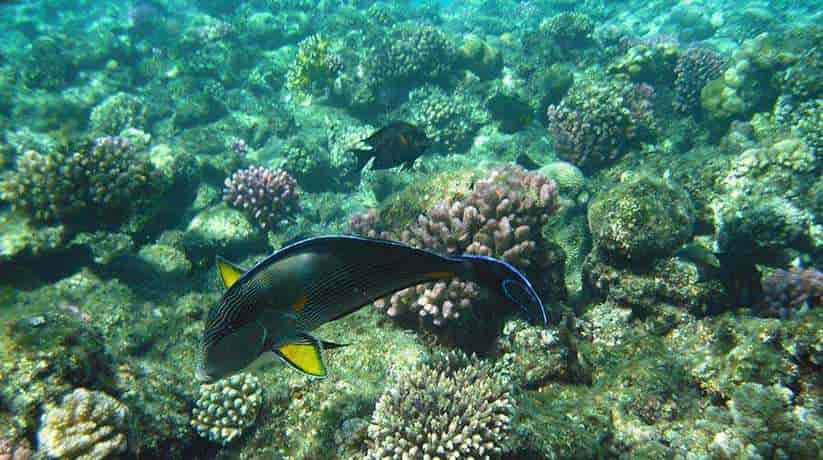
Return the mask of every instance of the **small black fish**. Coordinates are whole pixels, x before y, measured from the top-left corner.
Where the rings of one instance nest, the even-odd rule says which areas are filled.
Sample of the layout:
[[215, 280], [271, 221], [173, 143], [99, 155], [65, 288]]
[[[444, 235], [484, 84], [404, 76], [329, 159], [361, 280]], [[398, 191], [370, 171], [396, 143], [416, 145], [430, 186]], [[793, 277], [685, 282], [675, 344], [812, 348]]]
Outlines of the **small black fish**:
[[524, 153], [520, 153], [517, 157], [515, 161], [518, 165], [529, 171], [537, 170], [542, 166], [533, 160], [528, 155]]
[[716, 280], [723, 284], [729, 295], [732, 302], [739, 304], [753, 304], [759, 302], [763, 296], [760, 272], [753, 260], [745, 256], [721, 252], [714, 252], [698, 244], [688, 244], [676, 251], [675, 256], [681, 259], [695, 264], [699, 271], [699, 281]]
[[411, 165], [432, 144], [423, 130], [412, 124], [400, 121], [393, 121], [362, 141], [370, 148], [362, 149], [354, 149], [353, 152], [357, 155], [359, 168], [365, 166], [371, 158], [375, 158], [371, 168], [377, 170], [391, 168], [401, 165]]

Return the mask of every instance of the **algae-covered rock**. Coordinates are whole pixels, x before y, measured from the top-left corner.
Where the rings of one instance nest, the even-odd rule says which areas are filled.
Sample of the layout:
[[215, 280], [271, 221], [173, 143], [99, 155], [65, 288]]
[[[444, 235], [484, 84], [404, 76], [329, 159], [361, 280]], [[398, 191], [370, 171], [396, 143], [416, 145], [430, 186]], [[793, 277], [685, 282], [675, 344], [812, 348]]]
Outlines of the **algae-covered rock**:
[[680, 187], [669, 182], [647, 177], [642, 177], [633, 181], [621, 184], [595, 197], [588, 210], [588, 220], [595, 246], [604, 259], [615, 262], [627, 262], [633, 265], [646, 265], [658, 257], [669, 255], [692, 236], [694, 220], [693, 206], [687, 192]]
[[192, 269], [192, 265], [182, 250], [173, 246], [165, 244], [151, 244], [141, 248], [137, 255], [139, 259], [149, 265], [156, 274], [173, 279], [179, 279], [188, 275]]
[[183, 242], [190, 254], [194, 253], [195, 257], [202, 253], [213, 255], [218, 252], [225, 254], [233, 254], [242, 253], [254, 248], [261, 249], [265, 248], [266, 240], [265, 232], [257, 229], [243, 212], [221, 204], [206, 209], [196, 214], [189, 224], [183, 236]]

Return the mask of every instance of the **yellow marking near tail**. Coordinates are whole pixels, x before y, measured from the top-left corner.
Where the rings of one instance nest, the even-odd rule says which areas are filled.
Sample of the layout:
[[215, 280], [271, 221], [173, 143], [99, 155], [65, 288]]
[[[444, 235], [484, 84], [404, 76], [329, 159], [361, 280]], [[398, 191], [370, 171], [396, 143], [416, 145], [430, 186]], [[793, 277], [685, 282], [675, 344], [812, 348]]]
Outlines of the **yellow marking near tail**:
[[455, 273], [446, 271], [441, 271], [437, 272], [429, 272], [424, 275], [427, 278], [441, 279], [445, 279], [452, 278], [456, 276]]
[[326, 377], [326, 372], [325, 366], [322, 360], [321, 351], [318, 345], [314, 343], [308, 344], [291, 343], [283, 346], [279, 348], [280, 355], [292, 365], [301, 371], [310, 375], [318, 377]]
[[302, 312], [309, 301], [308, 296], [304, 295], [303, 295], [292, 305], [292, 309], [297, 313], [301, 313]]
[[221, 257], [217, 257], [217, 266], [225, 288], [227, 289], [237, 282], [237, 280], [241, 278], [245, 272], [245, 270]]
[[400, 141], [403, 146], [408, 146], [409, 142], [408, 138], [404, 135], [401, 135], [399, 138]]

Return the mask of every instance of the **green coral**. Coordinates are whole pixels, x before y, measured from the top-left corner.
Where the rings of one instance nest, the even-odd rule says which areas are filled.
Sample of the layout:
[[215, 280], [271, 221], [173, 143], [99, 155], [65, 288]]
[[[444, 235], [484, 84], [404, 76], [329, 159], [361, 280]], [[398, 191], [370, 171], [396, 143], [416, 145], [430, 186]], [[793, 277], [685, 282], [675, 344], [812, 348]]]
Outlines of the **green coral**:
[[145, 129], [147, 122], [147, 106], [141, 98], [124, 92], [119, 92], [108, 97], [99, 104], [95, 106], [90, 115], [90, 129], [99, 135], [118, 135], [127, 128]]
[[120, 220], [138, 207], [151, 191], [157, 189], [159, 177], [151, 163], [143, 156], [136, 154], [123, 138], [105, 137], [99, 139], [92, 145], [70, 154], [60, 151], [43, 154], [33, 151], [28, 151], [18, 158], [16, 170], [6, 175], [0, 185], [1, 198], [11, 203], [13, 208], [30, 215], [34, 220], [44, 223], [59, 222], [76, 224], [82, 221], [76, 217], [93, 217], [90, 222], [98, 224]]
[[432, 86], [425, 86], [414, 90], [410, 94], [408, 104], [404, 110], [409, 113], [411, 121], [424, 129], [427, 136], [436, 143], [444, 147], [451, 152], [458, 152], [466, 147], [479, 127], [489, 121], [489, 115], [477, 100], [468, 95], [457, 93], [449, 95], [438, 87]]
[[342, 59], [334, 50], [336, 45], [324, 36], [316, 33], [300, 42], [295, 60], [289, 70], [286, 77], [286, 84], [291, 90], [299, 95], [313, 94], [325, 88], [330, 88], [336, 78], [342, 70], [343, 66]]
[[608, 260], [642, 265], [647, 264], [657, 257], [668, 255], [691, 238], [694, 222], [694, 213], [693, 206], [687, 192], [680, 187], [667, 181], [644, 177], [618, 185], [611, 189], [596, 196], [589, 208], [588, 220], [594, 243], [600, 253]]

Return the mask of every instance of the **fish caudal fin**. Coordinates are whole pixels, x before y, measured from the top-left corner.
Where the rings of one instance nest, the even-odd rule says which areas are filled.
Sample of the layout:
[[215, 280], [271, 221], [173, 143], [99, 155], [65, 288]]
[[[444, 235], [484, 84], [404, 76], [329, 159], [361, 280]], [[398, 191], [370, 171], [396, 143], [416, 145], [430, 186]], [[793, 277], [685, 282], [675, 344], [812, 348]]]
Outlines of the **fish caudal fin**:
[[219, 256], [217, 258], [217, 266], [223, 283], [225, 288], [228, 289], [234, 284], [244, 275], [247, 270]]
[[[322, 378], [326, 377], [327, 373], [322, 354], [323, 344], [325, 343], [307, 334], [301, 334], [298, 341], [284, 345], [272, 351], [293, 368], [310, 376]], [[329, 342], [332, 347], [344, 346]]]

